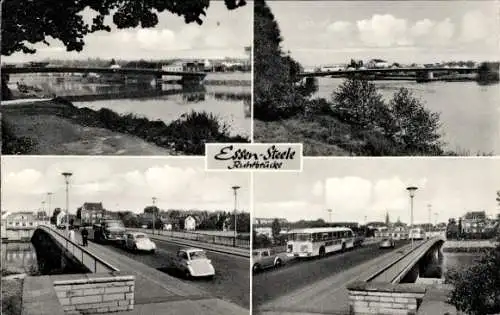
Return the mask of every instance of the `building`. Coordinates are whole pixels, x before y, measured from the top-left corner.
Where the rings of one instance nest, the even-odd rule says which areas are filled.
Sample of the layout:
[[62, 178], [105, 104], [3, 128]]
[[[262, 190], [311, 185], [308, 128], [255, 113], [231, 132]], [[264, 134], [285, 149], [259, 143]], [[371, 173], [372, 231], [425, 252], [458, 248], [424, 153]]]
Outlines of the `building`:
[[93, 202], [86, 202], [81, 206], [83, 207], [78, 208], [77, 213], [80, 212], [81, 223], [84, 224], [92, 224], [98, 221], [103, 218], [106, 212], [106, 211], [103, 207], [103, 206], [102, 202], [97, 203]]
[[[34, 229], [38, 224], [36, 216], [33, 212], [15, 212], [13, 213], [5, 213], [6, 229], [30, 229], [30, 228]], [[2, 222], [4, 219], [4, 213], [2, 216]]]
[[366, 65], [367, 68], [370, 69], [378, 69], [387, 68], [390, 66], [388, 62], [384, 60], [380, 59], [371, 59]]
[[488, 226], [488, 222], [485, 211], [474, 211], [472, 212], [468, 212], [463, 216], [462, 221], [462, 232], [465, 233], [482, 233], [487, 226]]
[[280, 225], [280, 226], [288, 224], [288, 221], [284, 218], [253, 218], [253, 224], [257, 226], [271, 226], [274, 221], [275, 220], [277, 219]]
[[184, 229], [188, 231], [194, 231], [196, 228], [196, 220], [193, 216], [189, 215], [184, 220]]
[[181, 61], [176, 61], [172, 63], [171, 64], [162, 66], [162, 70], [165, 71], [178, 72], [182, 72], [184, 69], [184, 63]]

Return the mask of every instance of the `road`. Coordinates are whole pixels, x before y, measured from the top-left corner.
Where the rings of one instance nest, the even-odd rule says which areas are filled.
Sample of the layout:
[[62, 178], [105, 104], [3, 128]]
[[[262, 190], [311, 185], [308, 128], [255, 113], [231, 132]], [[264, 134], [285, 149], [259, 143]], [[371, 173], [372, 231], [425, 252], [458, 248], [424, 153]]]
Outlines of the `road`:
[[[382, 250], [378, 248], [378, 244], [371, 244], [343, 253], [338, 253], [330, 255], [322, 259], [314, 259], [300, 260], [294, 259], [278, 270], [268, 270], [253, 276], [253, 305], [256, 307], [280, 297], [291, 293], [294, 291], [330, 276], [337, 274], [348, 268], [353, 267], [384, 254], [388, 250]], [[396, 241], [396, 249], [408, 243], [407, 241]]]
[[211, 280], [200, 279], [192, 280], [186, 280], [179, 274], [175, 271], [169, 268], [169, 263], [179, 248], [184, 246], [156, 240], [157, 250], [155, 254], [139, 253], [133, 253], [113, 245], [104, 245], [108, 248], [120, 254], [159, 270], [184, 281], [189, 281], [189, 283], [207, 292], [213, 296], [236, 304], [249, 309], [250, 282], [249, 265], [249, 259], [222, 253], [207, 251], [207, 256], [211, 259], [216, 271], [216, 276]]

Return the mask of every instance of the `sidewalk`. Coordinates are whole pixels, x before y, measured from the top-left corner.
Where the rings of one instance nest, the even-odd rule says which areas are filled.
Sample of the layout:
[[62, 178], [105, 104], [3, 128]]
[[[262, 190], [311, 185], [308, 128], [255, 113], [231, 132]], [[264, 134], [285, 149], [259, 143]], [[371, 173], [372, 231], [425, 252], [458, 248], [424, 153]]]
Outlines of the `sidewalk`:
[[[126, 272], [135, 276], [135, 294], [134, 299], [135, 303], [134, 310], [115, 313], [112, 314], [129, 315], [142, 314], [146, 315], [155, 314], [187, 314], [230, 315], [235, 314], [248, 315], [249, 311], [235, 304], [214, 298], [207, 292], [201, 290], [189, 283], [173, 277], [111, 250], [104, 246], [90, 242], [86, 249], [120, 270]], [[81, 236], [77, 232], [76, 239], [81, 245]]]
[[143, 229], [131, 229], [129, 230], [139, 231], [144, 233], [148, 235], [152, 240], [163, 241], [174, 243], [182, 245], [195, 247], [200, 248], [211, 251], [223, 253], [249, 258], [250, 256], [250, 249], [246, 249], [237, 247], [232, 247], [221, 245], [201, 242], [173, 237], [168, 236], [164, 235], [153, 234], [150, 232]]

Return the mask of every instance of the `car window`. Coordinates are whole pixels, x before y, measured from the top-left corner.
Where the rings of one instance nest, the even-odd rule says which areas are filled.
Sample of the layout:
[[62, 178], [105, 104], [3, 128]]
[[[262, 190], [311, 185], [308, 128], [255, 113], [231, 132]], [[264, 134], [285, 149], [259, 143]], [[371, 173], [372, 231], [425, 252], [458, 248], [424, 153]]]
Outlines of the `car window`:
[[136, 239], [141, 239], [146, 238], [146, 235], [141, 234], [137, 234], [136, 237]]
[[178, 257], [182, 259], [186, 259], [187, 260], [188, 258], [187, 253], [183, 251], [179, 251], [178, 253]]
[[269, 256], [269, 253], [267, 251], [263, 251], [262, 254], [262, 256], [267, 257], [265, 256]]
[[257, 251], [253, 251], [252, 255], [255, 256], [259, 256], [259, 252]]
[[201, 251], [195, 251], [190, 253], [190, 259], [193, 260], [202, 259], [206, 259], [207, 257], [205, 252]]
[[133, 235], [132, 234], [128, 234], [127, 237], [127, 238], [132, 239], [133, 239]]

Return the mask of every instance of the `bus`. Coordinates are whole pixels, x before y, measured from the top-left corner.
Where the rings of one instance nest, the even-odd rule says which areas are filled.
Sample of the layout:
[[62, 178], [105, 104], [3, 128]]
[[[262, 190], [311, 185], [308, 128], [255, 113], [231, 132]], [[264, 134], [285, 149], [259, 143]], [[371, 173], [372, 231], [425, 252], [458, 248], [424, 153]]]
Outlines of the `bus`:
[[413, 228], [410, 230], [409, 237], [411, 239], [418, 240], [422, 240], [426, 238], [426, 232], [421, 228]]
[[287, 255], [298, 257], [311, 257], [318, 256], [322, 257], [331, 252], [342, 251], [354, 247], [354, 233], [350, 228], [342, 227], [324, 227], [320, 228], [295, 229], [288, 232], [287, 251]]

